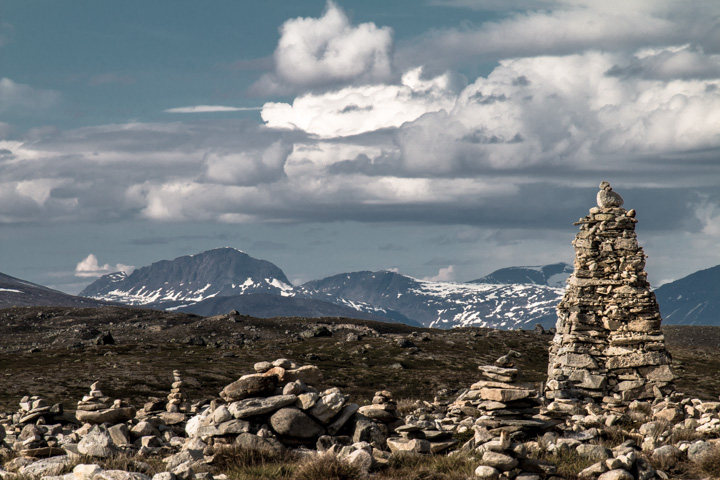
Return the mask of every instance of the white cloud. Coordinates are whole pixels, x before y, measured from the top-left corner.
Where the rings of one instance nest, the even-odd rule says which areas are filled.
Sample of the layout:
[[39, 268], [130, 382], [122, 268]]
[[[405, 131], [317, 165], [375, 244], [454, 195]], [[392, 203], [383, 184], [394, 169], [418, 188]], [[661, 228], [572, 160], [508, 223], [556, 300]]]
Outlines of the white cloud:
[[451, 109], [455, 101], [455, 83], [451, 75], [447, 74], [428, 80], [421, 79], [422, 69], [418, 68], [405, 73], [399, 86], [382, 84], [350, 87], [322, 94], [306, 94], [296, 98], [292, 105], [284, 103], [268, 103], [263, 106], [261, 115], [270, 127], [277, 128], [298, 129], [324, 137], [336, 137], [354, 135], [385, 128], [398, 127], [404, 123], [416, 119], [425, 113]]
[[205, 160], [207, 165], [206, 174], [208, 180], [215, 183], [231, 185], [254, 185], [279, 180], [284, 173], [285, 162], [292, 150], [292, 146], [279, 141], [262, 150], [258, 151], [230, 152], [211, 152], [205, 155]]
[[75, 270], [75, 277], [99, 277], [109, 273], [119, 272], [123, 272], [129, 275], [135, 270], [134, 266], [119, 264], [112, 266], [109, 264], [100, 265], [96, 256], [91, 253], [77, 264]]
[[253, 87], [256, 92], [263, 94], [285, 93], [338, 84], [377, 82], [388, 80], [392, 75], [392, 30], [387, 27], [378, 27], [373, 23], [353, 25], [343, 11], [333, 1], [328, 1], [326, 10], [321, 18], [297, 18], [286, 21], [280, 29], [281, 36], [274, 54], [274, 73], [263, 76]]
[[23, 109], [44, 109], [54, 105], [60, 100], [60, 96], [56, 91], [36, 89], [27, 85], [17, 83], [8, 78], [0, 78], [0, 112], [18, 108]]
[[450, 282], [454, 280], [454, 265], [449, 265], [448, 267], [440, 268], [437, 275], [422, 278], [426, 281], [441, 282]]
[[198, 105], [194, 106], [171, 108], [163, 111], [167, 113], [205, 113], [228, 112], [248, 111], [261, 110], [262, 107], [235, 107], [216, 105]]
[[[399, 45], [395, 60], [399, 67], [404, 69], [418, 65], [432, 66], [433, 71], [443, 71], [452, 66], [479, 60], [492, 61], [502, 58], [580, 53], [589, 50], [620, 52], [631, 52], [643, 47], [661, 46], [691, 42], [701, 45], [705, 45], [715, 29], [720, 6], [717, 2], [699, 2], [690, 8], [683, 3], [667, 1], [645, 2], [599, 2], [583, 1], [550, 2], [528, 6], [508, 4], [505, 8], [516, 8], [519, 12], [507, 18], [459, 28], [438, 29]], [[486, 3], [461, 0], [453, 3], [474, 4], [484, 9]]]

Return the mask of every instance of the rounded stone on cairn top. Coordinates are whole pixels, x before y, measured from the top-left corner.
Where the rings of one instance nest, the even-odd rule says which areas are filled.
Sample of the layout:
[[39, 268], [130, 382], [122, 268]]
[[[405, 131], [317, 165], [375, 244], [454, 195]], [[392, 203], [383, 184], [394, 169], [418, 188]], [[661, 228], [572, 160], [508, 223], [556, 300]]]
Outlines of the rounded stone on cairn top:
[[619, 207], [623, 205], [624, 201], [620, 195], [613, 191], [608, 181], [602, 181], [599, 186], [600, 190], [597, 195], [597, 203], [598, 207], [602, 208], [606, 208]]

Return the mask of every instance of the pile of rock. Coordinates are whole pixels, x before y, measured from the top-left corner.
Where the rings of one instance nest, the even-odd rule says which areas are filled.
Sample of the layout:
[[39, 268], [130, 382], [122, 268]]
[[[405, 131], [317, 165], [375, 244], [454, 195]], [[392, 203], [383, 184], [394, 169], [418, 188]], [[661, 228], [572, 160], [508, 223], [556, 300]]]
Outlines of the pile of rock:
[[136, 409], [120, 400], [116, 400], [110, 404], [111, 399], [103, 394], [99, 387], [99, 382], [94, 382], [90, 388], [90, 392], [77, 403], [76, 418], [81, 422], [92, 424], [99, 424], [108, 423], [115, 424], [127, 421], [131, 419], [136, 415]]
[[189, 413], [191, 409], [191, 406], [188, 401], [187, 395], [183, 393], [182, 388], [184, 385], [183, 379], [179, 370], [173, 370], [173, 382], [171, 386], [171, 391], [167, 398], [166, 411], [170, 413]]
[[550, 350], [546, 396], [552, 399], [561, 399], [586, 397], [613, 403], [631, 401], [635, 399], [660, 398], [673, 391], [673, 375], [670, 369], [671, 358], [665, 347], [659, 308], [644, 270], [646, 256], [637, 241], [635, 230], [635, 211], [621, 208], [623, 201], [607, 182], [603, 182], [598, 197], [598, 206], [591, 209], [589, 215], [579, 221], [580, 231], [573, 242], [575, 250], [575, 269], [568, 281], [569, 286], [558, 308], [557, 331]]
[[512, 359], [518, 357], [519, 353], [512, 351], [507, 355], [499, 358], [494, 365], [480, 365], [479, 369], [487, 379], [476, 382], [456, 399], [448, 408], [448, 415], [456, 417], [469, 417], [474, 419], [473, 425], [490, 429], [491, 434], [498, 435], [504, 432], [512, 434], [523, 432], [529, 435], [534, 435], [538, 429], [543, 429], [549, 426], [547, 419], [540, 417], [538, 392], [532, 384], [519, 382], [520, 369], [516, 368]]
[[44, 399], [37, 396], [26, 396], [21, 399], [18, 412], [14, 414], [12, 419], [14, 424], [41, 423], [51, 423], [63, 416], [63, 408], [61, 404], [49, 405]]

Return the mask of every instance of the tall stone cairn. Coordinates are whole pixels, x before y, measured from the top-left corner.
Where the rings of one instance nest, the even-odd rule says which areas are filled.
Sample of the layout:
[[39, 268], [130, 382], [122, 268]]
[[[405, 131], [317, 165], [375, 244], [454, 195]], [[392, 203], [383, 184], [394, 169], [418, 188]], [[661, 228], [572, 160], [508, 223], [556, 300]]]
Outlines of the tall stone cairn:
[[623, 200], [610, 186], [608, 182], [602, 182], [597, 197], [598, 206], [590, 209], [589, 215], [574, 224], [581, 227], [573, 242], [575, 250], [574, 272], [568, 280], [568, 288], [558, 307], [557, 330], [549, 352], [548, 378], [545, 395], [551, 399], [567, 399], [590, 398], [610, 403], [627, 402], [636, 399], [662, 397], [672, 392], [674, 377], [670, 369], [671, 357], [666, 349], [658, 304], [647, 280], [644, 250], [638, 245], [635, 229], [635, 211], [622, 208]]

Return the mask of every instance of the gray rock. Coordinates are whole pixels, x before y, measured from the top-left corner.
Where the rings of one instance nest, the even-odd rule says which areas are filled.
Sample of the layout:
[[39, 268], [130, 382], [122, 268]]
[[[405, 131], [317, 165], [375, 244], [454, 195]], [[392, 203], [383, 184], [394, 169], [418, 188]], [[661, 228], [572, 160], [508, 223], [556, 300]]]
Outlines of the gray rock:
[[192, 449], [187, 449], [189, 450], [184, 450], [165, 459], [166, 465], [166, 469], [171, 472], [181, 465], [185, 464], [189, 464], [199, 460], [203, 458], [203, 453], [200, 451]]
[[374, 463], [373, 457], [367, 450], [359, 449], [354, 451], [345, 457], [345, 460], [351, 465], [356, 467], [361, 472], [366, 475], [371, 471]]
[[78, 444], [78, 449], [79, 453], [93, 457], [100, 458], [106, 458], [111, 456], [115, 453], [117, 449], [106, 429], [102, 427], [95, 426], [82, 438]]
[[259, 362], [254, 364], [254, 370], [258, 373], [264, 373], [271, 369], [273, 366], [273, 364], [269, 362], [263, 361], [264, 362]]
[[77, 409], [76, 413], [76, 417], [80, 422], [98, 425], [106, 423], [113, 424], [117, 424], [125, 422], [134, 418], [136, 413], [135, 407], [122, 407], [120, 408], [115, 408], [90, 411]]
[[664, 445], [654, 450], [651, 456], [651, 458], [657, 467], [663, 470], [672, 470], [678, 463], [683, 453], [676, 447], [672, 445]]
[[304, 393], [299, 395], [295, 405], [302, 410], [306, 410], [312, 408], [320, 397], [318, 393], [312, 392]]
[[576, 450], [579, 455], [585, 458], [598, 461], [605, 460], [612, 456], [612, 451], [602, 445], [582, 444], [576, 447]]
[[79, 480], [92, 480], [95, 475], [102, 472], [102, 468], [98, 465], [94, 464], [78, 464], [73, 469], [73, 477]]
[[247, 375], [228, 385], [220, 392], [220, 396], [227, 402], [232, 402], [252, 397], [259, 397], [273, 394], [278, 383], [278, 376], [271, 375], [265, 376], [261, 374]]
[[356, 414], [355, 426], [352, 439], [353, 443], [363, 442], [367, 442], [379, 449], [384, 449], [387, 441], [387, 432], [382, 430], [376, 423], [364, 416]]
[[258, 436], [251, 433], [241, 433], [236, 439], [235, 444], [251, 449], [260, 450], [273, 450], [281, 452], [285, 451], [285, 447], [280, 442], [273, 438], [267, 438]]
[[273, 430], [279, 434], [297, 438], [314, 438], [324, 434], [325, 429], [304, 413], [298, 409], [293, 407], [287, 407], [277, 410], [270, 418], [269, 423]]
[[697, 461], [699, 458], [713, 449], [713, 445], [709, 442], [705, 441], [697, 441], [689, 445], [687, 452], [688, 460], [693, 461]]
[[126, 424], [123, 423], [121, 424], [114, 425], [108, 428], [108, 432], [114, 444], [118, 446], [125, 445], [129, 445], [131, 442], [129, 436], [129, 432], [128, 428]]
[[70, 464], [72, 460], [69, 456], [65, 455], [63, 456], [57, 456], [33, 462], [20, 468], [18, 473], [25, 476], [33, 478], [38, 478], [42, 476], [47, 476], [58, 475], [66, 466]]
[[156, 473], [152, 478], [151, 480], [176, 480], [176, 476], [170, 472], [159, 472], [161, 473]]
[[424, 439], [410, 439], [398, 437], [391, 437], [393, 438], [388, 438], [386, 442], [388, 447], [392, 453], [401, 452], [430, 453], [430, 442]]
[[495, 468], [498, 470], [503, 472], [512, 470], [514, 468], [518, 465], [518, 461], [514, 458], [508, 455], [497, 452], [487, 451], [483, 453], [482, 460], [482, 464]]
[[219, 405], [213, 412], [213, 424], [217, 425], [221, 424], [230, 420], [234, 417], [233, 416], [225, 405]]
[[615, 469], [606, 472], [599, 475], [598, 480], [634, 480], [634, 476], [626, 470], [622, 469]]
[[327, 430], [330, 435], [334, 435], [337, 434], [353, 415], [358, 411], [359, 407], [357, 403], [352, 403], [345, 406], [341, 411], [339, 415], [327, 426]]
[[289, 382], [284, 386], [283, 391], [283, 395], [299, 395], [306, 392], [307, 388], [303, 381], [297, 380], [293, 382]]
[[141, 473], [135, 472], [131, 472], [119, 470], [105, 470], [100, 473], [96, 474], [93, 478], [93, 480], [151, 480], [151, 477]]
[[329, 422], [332, 418], [340, 412], [344, 405], [348, 397], [338, 391], [333, 391], [320, 397], [313, 407], [308, 410], [311, 415], [324, 424]]
[[475, 477], [480, 480], [496, 480], [500, 477], [500, 472], [495, 468], [490, 466], [482, 465], [477, 467], [474, 473]]
[[278, 367], [288, 370], [286, 369], [290, 369], [293, 367], [293, 363], [291, 360], [284, 358], [280, 358], [282, 359], [277, 359], [271, 363], [274, 367]]
[[295, 403], [298, 398], [294, 395], [278, 395], [265, 398], [251, 398], [232, 403], [228, 408], [233, 417], [237, 419], [247, 418], [252, 416], [266, 414]]
[[132, 439], [138, 439], [147, 436], [159, 436], [160, 433], [155, 426], [151, 423], [147, 421], [140, 421], [130, 429], [130, 435]]

